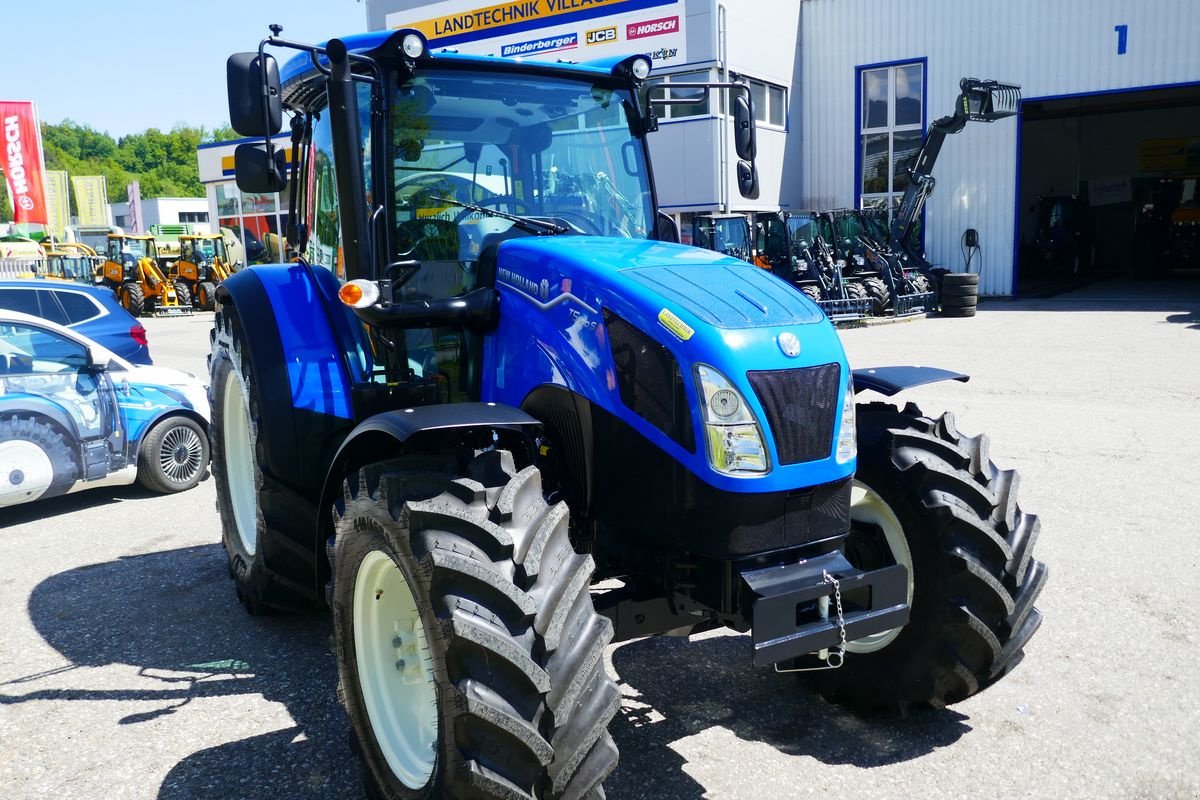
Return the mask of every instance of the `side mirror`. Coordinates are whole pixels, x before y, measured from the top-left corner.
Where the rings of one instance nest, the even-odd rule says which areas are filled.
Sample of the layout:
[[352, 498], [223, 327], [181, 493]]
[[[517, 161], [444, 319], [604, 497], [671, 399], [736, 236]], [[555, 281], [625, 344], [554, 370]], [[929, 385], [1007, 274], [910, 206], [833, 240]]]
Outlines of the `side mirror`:
[[663, 212], [659, 211], [656, 218], [656, 240], [661, 241], [679, 243], [681, 238], [679, 227], [673, 218]]
[[241, 135], [249, 137], [272, 136], [282, 129], [282, 105], [279, 74], [276, 60], [271, 55], [264, 55], [262, 63], [257, 51], [233, 54], [227, 61], [227, 84], [229, 111], [231, 127]]
[[739, 190], [742, 196], [748, 199], [757, 199], [759, 195], [759, 184], [757, 170], [753, 161], [740, 160], [737, 164], [737, 181]]
[[264, 145], [252, 143], [245, 143], [238, 146], [235, 151], [235, 169], [237, 186], [245, 193], [267, 193], [281, 191], [287, 187], [285, 153], [282, 148], [274, 150], [274, 158], [269, 157]]
[[734, 136], [735, 150], [739, 159], [752, 162], [756, 157], [756, 126], [750, 93], [747, 91], [738, 93], [733, 100], [734, 122]]

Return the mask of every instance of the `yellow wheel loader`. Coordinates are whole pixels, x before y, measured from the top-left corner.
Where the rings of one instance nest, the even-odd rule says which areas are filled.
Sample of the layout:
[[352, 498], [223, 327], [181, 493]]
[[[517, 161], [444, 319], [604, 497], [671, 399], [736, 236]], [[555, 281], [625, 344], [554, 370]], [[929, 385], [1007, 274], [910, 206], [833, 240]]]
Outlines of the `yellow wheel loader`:
[[146, 235], [111, 234], [107, 238], [105, 260], [98, 274], [99, 282], [112, 289], [123, 306], [133, 315], [173, 316], [192, 314], [191, 294], [186, 282], [170, 280], [159, 267], [155, 237]]
[[201, 310], [209, 311], [215, 308], [215, 287], [235, 271], [228, 256], [223, 237], [218, 234], [198, 235], [183, 235], [179, 237], [180, 255], [173, 268], [171, 277], [175, 284], [184, 284], [188, 289], [194, 306]]

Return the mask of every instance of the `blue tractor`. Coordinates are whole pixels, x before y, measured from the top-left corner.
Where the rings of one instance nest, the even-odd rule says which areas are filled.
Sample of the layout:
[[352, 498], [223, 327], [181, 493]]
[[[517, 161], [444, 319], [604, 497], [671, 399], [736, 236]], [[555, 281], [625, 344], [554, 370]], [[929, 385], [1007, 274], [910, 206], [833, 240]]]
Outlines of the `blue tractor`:
[[[727, 628], [751, 633], [755, 666], [810, 672], [827, 694], [863, 709], [949, 704], [978, 692], [1011, 671], [1041, 619], [1034, 604], [1047, 572], [1030, 554], [1039, 523], [1016, 505], [1016, 475], [992, 465], [985, 436], [964, 437], [949, 416], [929, 419], [913, 405], [855, 404], [859, 390], [894, 394], [909, 385], [965, 376], [927, 368], [880, 368], [852, 373], [834, 328], [812, 301], [775, 275], [721, 254], [677, 244], [678, 232], [658, 211], [645, 140], [655, 129], [645, 56], [581, 64], [508, 60], [432, 51], [416, 30], [385, 31], [308, 45], [287, 41], [275, 25], [257, 51], [233, 55], [228, 63], [231, 121], [240, 134], [264, 139], [237, 147], [237, 179], [244, 192], [287, 192], [292, 262], [243, 269], [218, 287], [211, 360], [213, 467], [230, 574], [248, 611], [331, 608], [341, 689], [371, 797], [596, 798], [619, 756], [607, 728], [621, 700], [602, 658], [610, 641]], [[671, 85], [673, 92], [729, 92], [742, 194], [756, 194], [753, 114], [746, 85]], [[301, 51], [280, 69], [265, 45]], [[277, 143], [285, 108], [290, 115], [290, 145]], [[292, 148], [290, 181], [281, 147]]]

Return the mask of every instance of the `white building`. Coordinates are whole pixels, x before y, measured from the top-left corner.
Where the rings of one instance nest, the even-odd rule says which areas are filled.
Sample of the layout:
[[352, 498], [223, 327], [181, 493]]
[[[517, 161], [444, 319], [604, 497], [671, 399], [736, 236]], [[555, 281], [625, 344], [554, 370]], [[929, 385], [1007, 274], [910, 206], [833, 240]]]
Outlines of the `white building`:
[[[247, 263], [273, 261], [279, 254], [279, 233], [285, 229], [288, 206], [288, 193], [249, 194], [240, 191], [235, 182], [234, 155], [237, 145], [248, 142], [262, 142], [260, 138], [248, 138], [200, 145], [197, 152], [199, 179], [206, 189], [206, 198], [202, 200], [212, 232], [221, 231], [238, 239]], [[273, 140], [284, 150], [287, 161], [291, 160], [290, 135], [280, 135]]]
[[[209, 204], [205, 198], [162, 198], [142, 199], [141, 204], [143, 219], [137, 221], [140, 232], [148, 231], [150, 226], [184, 224], [192, 224], [195, 230], [202, 232], [209, 232]], [[113, 224], [129, 232], [133, 228], [128, 202], [111, 203]]]
[[[961, 77], [995, 78], [1024, 86], [1020, 118], [973, 124], [947, 140], [933, 171], [938, 186], [925, 209], [924, 240], [931, 261], [962, 271], [964, 231], [977, 230], [980, 252], [974, 261], [984, 294], [1011, 295], [1022, 277], [1020, 256], [1033, 240], [1039, 196], [1079, 195], [1088, 200], [1083, 223], [1091, 234], [1096, 269], [1128, 269], [1134, 262], [1135, 211], [1148, 201], [1160, 177], [1200, 173], [1200, 2], [1193, 0], [1056, 0], [724, 0], [643, 0], [499, 2], [495, 0], [365, 0], [368, 29], [418, 27], [435, 48], [536, 58], [584, 60], [618, 53], [650, 52], [658, 77], [668, 81], [740, 78], [752, 86], [759, 125], [760, 199], [748, 203], [737, 193], [728, 124], [718, 97], [694, 106], [671, 106], [650, 141], [660, 205], [688, 232], [692, 215], [700, 211], [802, 210], [896, 203], [907, 180], [905, 169], [933, 119], [952, 113]], [[231, 180], [231, 146], [199, 153], [212, 213], [243, 228], [277, 231], [284, 197], [237, 199]]]

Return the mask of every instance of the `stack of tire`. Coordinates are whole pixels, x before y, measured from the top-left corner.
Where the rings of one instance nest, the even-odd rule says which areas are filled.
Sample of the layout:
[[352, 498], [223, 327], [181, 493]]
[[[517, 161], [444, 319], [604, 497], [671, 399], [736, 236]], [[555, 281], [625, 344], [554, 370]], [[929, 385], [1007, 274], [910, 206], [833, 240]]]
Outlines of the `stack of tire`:
[[979, 275], [975, 273], [958, 273], [948, 272], [941, 276], [940, 287], [940, 304], [942, 316], [949, 317], [971, 317], [975, 316], [978, 298], [978, 287]]

